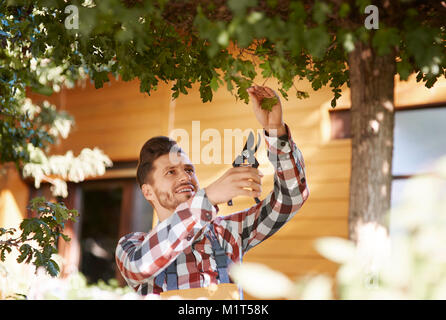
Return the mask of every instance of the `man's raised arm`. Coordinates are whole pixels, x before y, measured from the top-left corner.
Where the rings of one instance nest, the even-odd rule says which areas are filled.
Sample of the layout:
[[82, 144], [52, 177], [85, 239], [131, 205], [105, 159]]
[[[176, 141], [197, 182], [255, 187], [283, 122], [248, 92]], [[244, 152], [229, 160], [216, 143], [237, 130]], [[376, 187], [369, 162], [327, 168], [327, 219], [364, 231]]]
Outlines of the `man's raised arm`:
[[248, 209], [242, 211], [222, 218], [227, 223], [235, 225], [230, 229], [237, 230], [241, 238], [242, 252], [244, 253], [251, 248], [258, 244], [272, 235], [276, 232], [295, 215], [309, 196], [309, 191], [306, 180], [304, 160], [300, 151], [292, 140], [288, 127], [286, 126], [288, 133], [280, 137], [270, 136], [265, 131], [265, 137], [268, 148], [268, 156], [275, 170], [273, 190], [258, 204]]
[[[267, 146], [268, 157], [275, 170], [273, 191], [262, 201], [250, 208], [219, 219], [222, 224], [226, 224], [228, 229], [237, 232], [241, 240], [241, 248], [243, 253], [275, 233], [288, 221], [294, 216], [309, 196], [309, 192], [306, 179], [304, 162], [302, 154], [293, 141], [289, 128], [283, 121], [282, 114], [282, 107], [279, 98], [275, 92], [269, 88], [256, 86], [247, 89], [252, 101], [255, 116], [264, 129], [265, 138]], [[277, 103], [272, 107], [271, 111], [265, 110], [261, 107], [261, 101], [265, 98], [272, 98], [277, 97]]]

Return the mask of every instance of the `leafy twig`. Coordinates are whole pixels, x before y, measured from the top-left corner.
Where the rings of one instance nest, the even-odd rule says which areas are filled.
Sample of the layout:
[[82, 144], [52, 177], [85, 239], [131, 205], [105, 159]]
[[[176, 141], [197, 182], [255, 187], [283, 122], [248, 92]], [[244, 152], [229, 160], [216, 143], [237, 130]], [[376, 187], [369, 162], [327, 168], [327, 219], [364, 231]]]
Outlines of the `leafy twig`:
[[60, 236], [66, 241], [70, 241], [69, 237], [62, 233], [65, 222], [70, 220], [75, 222], [78, 215], [77, 210], [70, 210], [62, 203], [57, 203], [47, 202], [42, 196], [32, 199], [28, 208], [32, 213], [32, 217], [23, 220], [19, 227], [22, 233], [17, 236], [17, 230], [13, 228], [8, 229], [0, 228], [0, 236], [9, 236], [9, 238], [0, 241], [0, 260], [5, 261], [6, 255], [12, 252], [13, 249], [18, 250], [19, 254], [17, 261], [19, 263], [32, 263], [37, 267], [44, 267], [51, 276], [55, 276], [59, 273], [60, 269], [56, 262], [52, 259], [52, 255], [57, 253], [57, 242]]

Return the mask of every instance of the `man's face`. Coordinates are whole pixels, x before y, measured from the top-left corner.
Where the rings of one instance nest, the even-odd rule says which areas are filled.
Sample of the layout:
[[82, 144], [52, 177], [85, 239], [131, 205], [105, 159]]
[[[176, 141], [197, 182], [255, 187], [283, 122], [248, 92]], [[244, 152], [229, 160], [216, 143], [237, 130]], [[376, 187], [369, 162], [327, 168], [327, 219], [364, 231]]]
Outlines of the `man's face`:
[[160, 206], [172, 212], [180, 204], [191, 198], [197, 191], [199, 187], [198, 181], [196, 177], [194, 167], [188, 157], [183, 153], [170, 153], [159, 157], [154, 161], [151, 176], [151, 184], [149, 184], [150, 193], [147, 198], [145, 191], [144, 193], [147, 199], [152, 201], [155, 207]]

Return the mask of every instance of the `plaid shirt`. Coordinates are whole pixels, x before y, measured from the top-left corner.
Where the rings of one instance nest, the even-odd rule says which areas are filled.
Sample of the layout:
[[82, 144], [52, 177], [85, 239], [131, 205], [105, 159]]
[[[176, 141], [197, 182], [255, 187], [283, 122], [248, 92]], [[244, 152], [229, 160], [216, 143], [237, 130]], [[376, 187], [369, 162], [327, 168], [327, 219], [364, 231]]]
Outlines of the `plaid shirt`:
[[167, 219], [161, 222], [148, 233], [135, 232], [120, 238], [115, 254], [117, 266], [127, 283], [138, 293], [143, 296], [152, 293], [158, 294], [167, 290], [166, 282], [160, 288], [153, 279], [177, 258], [178, 289], [200, 288], [219, 283], [216, 262], [212, 255], [211, 243], [204, 233], [209, 232], [208, 223], [214, 225], [218, 240], [232, 262], [240, 262], [244, 253], [272, 235], [295, 215], [310, 194], [306, 182], [304, 161], [301, 153], [292, 140], [288, 126], [286, 126], [287, 134], [281, 137], [271, 137], [264, 131], [269, 158], [275, 170], [273, 191], [261, 202], [247, 209], [225, 216], [217, 216], [218, 207], [211, 204], [203, 189], [198, 190], [192, 198], [178, 206], [173, 214]]

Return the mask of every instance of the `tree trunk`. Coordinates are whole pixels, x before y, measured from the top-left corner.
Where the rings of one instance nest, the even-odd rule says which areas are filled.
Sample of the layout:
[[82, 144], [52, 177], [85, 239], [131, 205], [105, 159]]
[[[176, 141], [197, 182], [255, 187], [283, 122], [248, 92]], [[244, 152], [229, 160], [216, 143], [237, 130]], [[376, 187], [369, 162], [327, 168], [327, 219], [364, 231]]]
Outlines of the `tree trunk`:
[[370, 46], [361, 42], [356, 44], [356, 48], [349, 56], [349, 65], [351, 96], [352, 149], [349, 215], [349, 238], [355, 242], [358, 242], [358, 227], [371, 222], [385, 227], [385, 215], [390, 207], [390, 203], [392, 176], [392, 169], [394, 118], [394, 77], [396, 69], [395, 53], [379, 57]]

